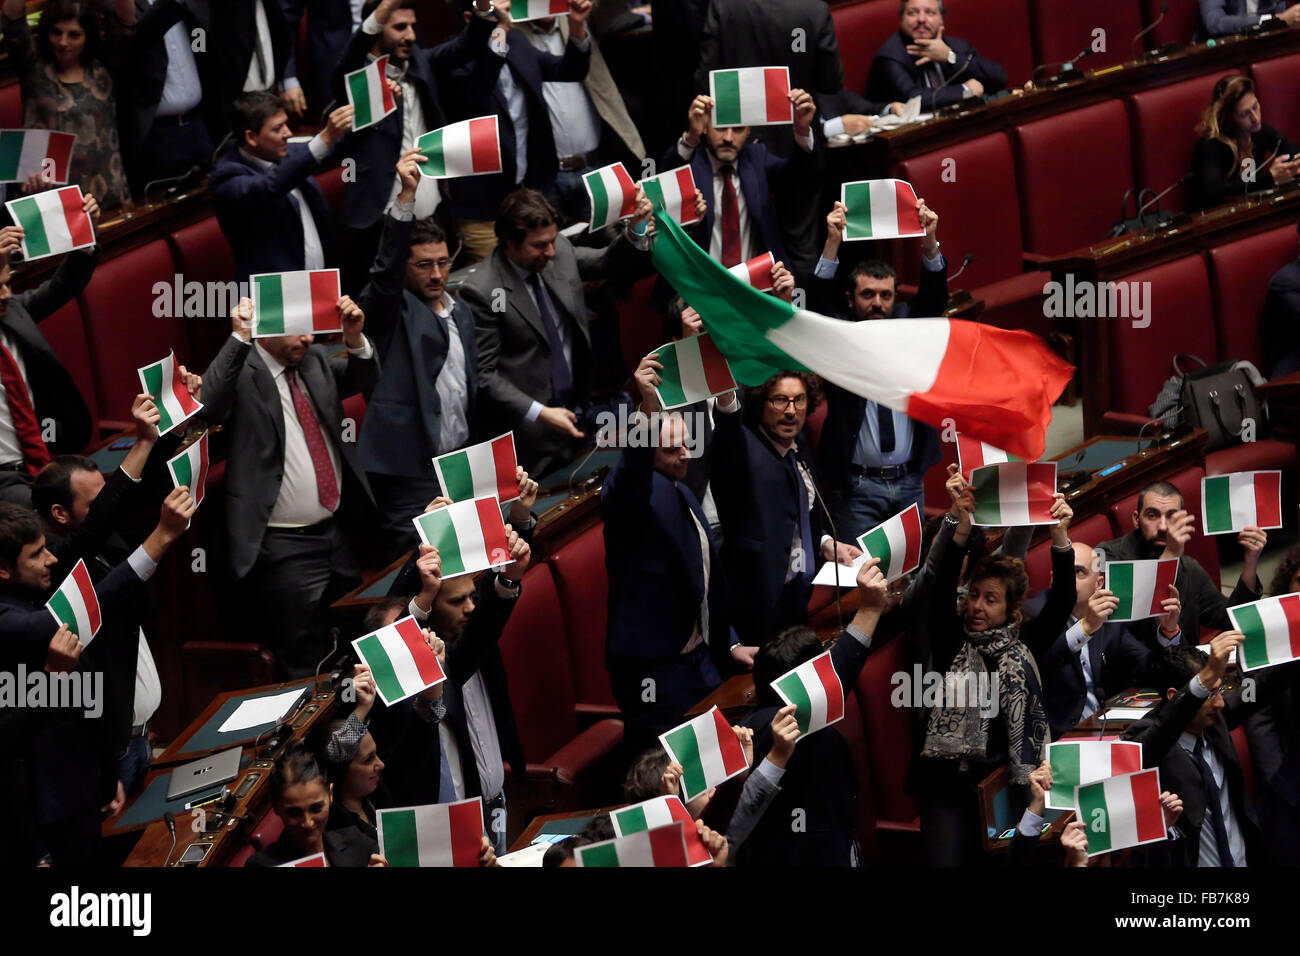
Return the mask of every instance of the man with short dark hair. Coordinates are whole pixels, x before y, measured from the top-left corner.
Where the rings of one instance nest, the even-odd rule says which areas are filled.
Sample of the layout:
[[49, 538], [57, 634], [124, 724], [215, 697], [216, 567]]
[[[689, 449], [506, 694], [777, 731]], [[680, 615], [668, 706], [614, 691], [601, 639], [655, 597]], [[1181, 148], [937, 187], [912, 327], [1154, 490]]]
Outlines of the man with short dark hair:
[[869, 75], [867, 95], [871, 100], [904, 101], [920, 96], [922, 111], [928, 112], [1006, 88], [1006, 73], [997, 63], [979, 56], [970, 42], [948, 35], [945, 30], [946, 10], [942, 0], [900, 0], [899, 28], [876, 53]]
[[483, 432], [489, 436], [513, 429], [518, 461], [537, 476], [570, 461], [581, 446], [589, 404], [594, 362], [582, 283], [609, 278], [632, 278], [649, 267], [640, 251], [647, 243], [636, 231], [651, 215], [653, 207], [638, 188], [636, 214], [618, 238], [604, 249], [576, 246], [559, 233], [556, 210], [538, 191], [520, 188], [502, 201], [494, 228], [500, 243], [485, 262], [470, 269], [459, 295], [473, 312], [476, 326]]
[[379, 252], [358, 301], [369, 317], [382, 371], [368, 406], [358, 451], [379, 505], [392, 555], [415, 546], [417, 536], [411, 519], [442, 492], [432, 467], [433, 458], [473, 443], [477, 437], [478, 358], [474, 321], [469, 307], [446, 290], [452, 264], [445, 234], [432, 220], [414, 218], [421, 155], [416, 148], [404, 154], [397, 167], [404, 185], [386, 219]]
[[[924, 472], [942, 458], [939, 435], [934, 427], [832, 384], [826, 385], [829, 407], [819, 449], [819, 463], [830, 490], [830, 506], [838, 538], [851, 541], [913, 504], [924, 509]], [[841, 297], [834, 294], [839, 249], [846, 226], [847, 210], [838, 200], [827, 218], [828, 234], [809, 292], [825, 309], [833, 303], [834, 313], [851, 321], [942, 316], [948, 306], [947, 265], [937, 239], [938, 216], [919, 198], [916, 211], [926, 234], [922, 241], [922, 269], [916, 298], [911, 304], [897, 301], [897, 277], [891, 266], [874, 258], [858, 263], [850, 273]]]
[[280, 100], [267, 92], [244, 93], [234, 101], [232, 130], [238, 146], [218, 162], [208, 182], [220, 228], [235, 252], [237, 280], [244, 283], [251, 274], [322, 269], [332, 260], [330, 219], [324, 195], [311, 175], [350, 129], [354, 112], [352, 106], [342, 106], [331, 113], [327, 124], [307, 145], [291, 144], [288, 117]]
[[[1260, 556], [1267, 542], [1267, 533], [1255, 526], [1245, 527], [1236, 538], [1244, 550], [1243, 571], [1230, 596], [1226, 600], [1199, 562], [1184, 552], [1194, 530], [1196, 515], [1186, 510], [1181, 492], [1167, 481], [1156, 481], [1143, 488], [1138, 496], [1132, 519], [1134, 530], [1127, 535], [1097, 545], [1107, 561], [1145, 560], [1175, 557], [1179, 559], [1176, 583], [1181, 604], [1179, 627], [1186, 640], [1197, 644], [1202, 626], [1228, 630], [1232, 625], [1227, 613], [1228, 607], [1259, 600], [1263, 594], [1257, 571]], [[1156, 618], [1133, 623], [1131, 630], [1151, 648], [1157, 649]]]

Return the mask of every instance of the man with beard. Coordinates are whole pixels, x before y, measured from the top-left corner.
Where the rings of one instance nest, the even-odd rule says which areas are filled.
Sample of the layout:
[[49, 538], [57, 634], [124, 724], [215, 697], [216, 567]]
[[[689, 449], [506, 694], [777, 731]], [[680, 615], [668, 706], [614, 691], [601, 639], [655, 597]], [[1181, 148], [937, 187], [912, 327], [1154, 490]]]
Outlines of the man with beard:
[[[913, 504], [923, 507], [924, 471], [942, 458], [938, 432], [932, 427], [832, 384], [827, 384], [828, 412], [819, 449], [819, 464], [830, 488], [830, 507], [837, 537], [850, 541]], [[897, 302], [897, 275], [887, 263], [875, 259], [863, 261], [850, 272], [842, 299], [835, 295], [834, 277], [839, 264], [838, 252], [846, 224], [846, 206], [838, 201], [827, 219], [828, 235], [810, 290], [815, 308], [855, 321], [895, 318], [943, 316], [948, 301], [947, 266], [937, 239], [938, 216], [919, 198], [916, 211], [926, 234], [922, 242], [922, 271], [915, 300], [910, 304]]]
[[[1144, 488], [1139, 494], [1132, 518], [1134, 530], [1127, 535], [1098, 545], [1107, 560], [1145, 560], [1176, 557], [1180, 560], [1175, 583], [1182, 603], [1179, 625], [1188, 643], [1194, 644], [1202, 626], [1225, 630], [1232, 627], [1226, 608], [1259, 600], [1263, 595], [1257, 572], [1260, 556], [1267, 542], [1267, 534], [1256, 526], [1247, 526], [1237, 537], [1245, 552], [1242, 574], [1231, 595], [1226, 600], [1200, 564], [1184, 552], [1194, 530], [1195, 515], [1186, 510], [1181, 492], [1169, 482], [1157, 481]], [[1134, 633], [1153, 649], [1158, 648], [1155, 629], [1160, 619], [1153, 618], [1130, 625]]]
[[872, 64], [868, 80], [868, 99], [887, 101], [905, 101], [920, 96], [922, 111], [931, 111], [974, 97], [1006, 88], [1006, 73], [997, 63], [978, 56], [971, 42], [948, 36], [945, 31], [946, 11], [942, 0], [903, 0], [900, 4], [900, 26], [878, 52]]

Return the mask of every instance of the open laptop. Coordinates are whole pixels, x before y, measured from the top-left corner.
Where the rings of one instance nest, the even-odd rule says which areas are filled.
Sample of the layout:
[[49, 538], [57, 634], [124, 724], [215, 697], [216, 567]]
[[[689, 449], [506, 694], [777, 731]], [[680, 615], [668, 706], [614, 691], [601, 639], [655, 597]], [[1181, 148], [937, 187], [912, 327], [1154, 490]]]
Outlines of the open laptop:
[[241, 755], [241, 748], [237, 746], [204, 757], [179, 766], [172, 772], [167, 792], [167, 800], [174, 800], [196, 792], [218, 786], [232, 780], [238, 775]]

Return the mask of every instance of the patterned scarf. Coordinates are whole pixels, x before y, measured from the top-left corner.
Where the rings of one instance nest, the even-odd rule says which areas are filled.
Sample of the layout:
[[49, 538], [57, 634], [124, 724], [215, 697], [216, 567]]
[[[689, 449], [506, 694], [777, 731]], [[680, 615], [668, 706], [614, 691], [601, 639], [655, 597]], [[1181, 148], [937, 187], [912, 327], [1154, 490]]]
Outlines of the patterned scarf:
[[993, 669], [997, 677], [998, 716], [1005, 721], [1013, 783], [1026, 784], [1031, 771], [1036, 769], [1050, 737], [1036, 662], [1018, 637], [1020, 622], [1018, 618], [998, 628], [976, 633], [966, 630], [966, 642], [953, 660], [945, 680], [945, 687], [964, 683], [969, 692], [964, 706], [957, 706], [950, 693], [930, 713], [922, 756], [954, 759], [983, 758], [986, 752], [990, 717], [982, 716], [976, 690], [983, 674], [984, 687], [989, 686], [989, 669]]

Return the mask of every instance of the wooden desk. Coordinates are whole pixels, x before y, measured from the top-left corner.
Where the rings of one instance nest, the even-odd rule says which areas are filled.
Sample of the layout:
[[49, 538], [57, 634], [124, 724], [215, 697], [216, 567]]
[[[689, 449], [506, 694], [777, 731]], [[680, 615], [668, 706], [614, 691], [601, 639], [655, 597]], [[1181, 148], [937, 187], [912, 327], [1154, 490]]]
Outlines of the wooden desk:
[[746, 673], [733, 676], [725, 681], [709, 695], [685, 714], [689, 718], [701, 715], [716, 705], [732, 723], [756, 707], [756, 694], [752, 674]]
[[508, 852], [515, 852], [529, 846], [535, 838], [539, 835], [546, 824], [554, 821], [586, 818], [590, 818], [620, 809], [629, 805], [625, 803], [593, 809], [572, 811], [561, 813], [539, 815], [534, 818], [510, 847]]

